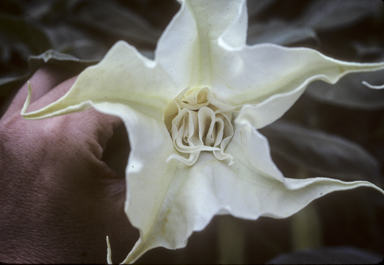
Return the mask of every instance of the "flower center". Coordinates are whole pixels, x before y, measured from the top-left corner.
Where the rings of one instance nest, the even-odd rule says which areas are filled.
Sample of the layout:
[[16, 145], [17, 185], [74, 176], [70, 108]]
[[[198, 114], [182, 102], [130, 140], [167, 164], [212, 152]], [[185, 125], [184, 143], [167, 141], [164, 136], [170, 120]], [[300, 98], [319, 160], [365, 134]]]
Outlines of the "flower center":
[[193, 165], [198, 159], [200, 152], [205, 151], [211, 151], [217, 160], [228, 160], [230, 165], [235, 162], [232, 156], [224, 152], [234, 134], [234, 129], [232, 123], [232, 112], [235, 108], [218, 101], [207, 87], [202, 88], [186, 89], [181, 93], [171, 102], [166, 111], [165, 118], [165, 122], [172, 139], [175, 148], [179, 154], [173, 154], [168, 157], [167, 162], [172, 159], [176, 159], [184, 163], [189, 166]]

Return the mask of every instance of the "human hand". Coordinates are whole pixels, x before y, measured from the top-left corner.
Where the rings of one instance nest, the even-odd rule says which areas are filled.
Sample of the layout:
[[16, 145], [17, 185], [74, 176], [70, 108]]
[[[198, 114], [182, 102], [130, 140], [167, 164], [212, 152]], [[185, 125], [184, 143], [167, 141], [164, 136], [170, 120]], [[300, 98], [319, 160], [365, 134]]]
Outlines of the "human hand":
[[[103, 152], [108, 142], [122, 122], [119, 118], [100, 113], [93, 109], [82, 112], [41, 120], [24, 120], [20, 114], [22, 107], [27, 96], [28, 86], [26, 83], [17, 94], [0, 120], [0, 261], [16, 263], [106, 263], [106, 238], [108, 234], [113, 251], [113, 260], [123, 260], [137, 239], [138, 233], [130, 224], [124, 212], [125, 193], [126, 189], [124, 178], [118, 178], [116, 172], [102, 160]], [[66, 77], [60, 69], [45, 67], [36, 72], [30, 80], [32, 91], [32, 100], [27, 112], [38, 109], [58, 99], [67, 92], [74, 82], [76, 77], [67, 80], [60, 84]]]

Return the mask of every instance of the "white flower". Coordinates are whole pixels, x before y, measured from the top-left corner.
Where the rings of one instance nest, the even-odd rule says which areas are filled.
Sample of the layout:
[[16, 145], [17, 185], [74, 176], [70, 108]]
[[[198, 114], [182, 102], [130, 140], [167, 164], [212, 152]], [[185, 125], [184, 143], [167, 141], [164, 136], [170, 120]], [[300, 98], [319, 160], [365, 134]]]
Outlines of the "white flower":
[[133, 262], [150, 249], [160, 246], [172, 249], [184, 247], [192, 232], [204, 229], [214, 215], [228, 214], [247, 219], [256, 219], [262, 216], [285, 218], [295, 213], [317, 198], [334, 191], [351, 189], [362, 186], [371, 187], [384, 192], [372, 184], [364, 181], [348, 182], [325, 178], [299, 179], [284, 178], [271, 159], [267, 140], [256, 130], [270, 124], [283, 115], [299, 97], [310, 82], [318, 80], [334, 83], [347, 73], [383, 69], [384, 63], [372, 64], [351, 63], [335, 60], [308, 48], [286, 48], [270, 44], [250, 46], [245, 45], [247, 22], [246, 1], [190, 1], [186, 0], [159, 40], [153, 61], [142, 56], [134, 47], [122, 42], [117, 42], [98, 65], [90, 67], [81, 74], [69, 92], [61, 99], [38, 111], [25, 113], [27, 103], [22, 113], [26, 119], [45, 118], [82, 110], [93, 107], [101, 112], [119, 116], [124, 122], [129, 133], [131, 150], [126, 170], [127, 192], [125, 211], [132, 225], [140, 229], [140, 238], [124, 262]]

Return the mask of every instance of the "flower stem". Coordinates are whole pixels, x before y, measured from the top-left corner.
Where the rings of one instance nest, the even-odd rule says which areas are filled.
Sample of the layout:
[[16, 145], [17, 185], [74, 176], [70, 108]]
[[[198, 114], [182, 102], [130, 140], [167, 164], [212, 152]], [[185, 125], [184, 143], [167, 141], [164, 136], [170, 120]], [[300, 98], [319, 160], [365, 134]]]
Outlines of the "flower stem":
[[[297, 250], [307, 248], [312, 248], [321, 246], [323, 241], [322, 234], [321, 224], [320, 220], [319, 215], [314, 204], [311, 203], [299, 212], [292, 216], [292, 227], [291, 225], [292, 233], [292, 245], [294, 250]], [[300, 169], [299, 174], [301, 179], [306, 177], [306, 172], [304, 169]]]
[[244, 264], [245, 258], [244, 253], [245, 245], [245, 233], [243, 228], [239, 226], [239, 225], [235, 218], [231, 216], [221, 216], [218, 221], [218, 237], [219, 257], [218, 264]]

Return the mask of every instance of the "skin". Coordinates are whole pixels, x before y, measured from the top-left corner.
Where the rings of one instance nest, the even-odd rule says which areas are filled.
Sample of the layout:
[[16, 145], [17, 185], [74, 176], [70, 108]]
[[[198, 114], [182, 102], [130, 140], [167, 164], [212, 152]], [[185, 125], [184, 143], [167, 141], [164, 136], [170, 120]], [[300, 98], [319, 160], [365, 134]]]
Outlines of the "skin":
[[[102, 160], [103, 152], [109, 141], [122, 123], [119, 118], [99, 113], [93, 109], [82, 112], [41, 120], [26, 120], [19, 115], [27, 95], [27, 83], [19, 91], [0, 120], [0, 262], [10, 263], [106, 263], [106, 234], [110, 238], [113, 262], [122, 261], [138, 238], [138, 233], [130, 224], [124, 212], [124, 206], [126, 186], [124, 178], [119, 178], [116, 172]], [[39, 109], [56, 100], [66, 93], [77, 78], [68, 78], [62, 69], [55, 67], [44, 67], [36, 72], [30, 80], [32, 91], [32, 99], [28, 112]]]

